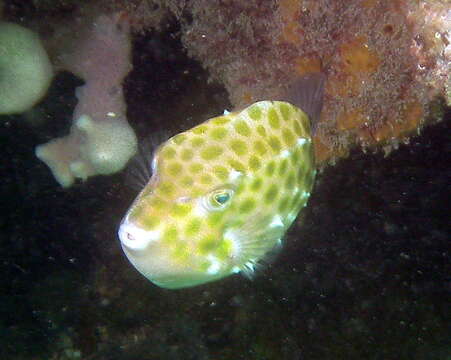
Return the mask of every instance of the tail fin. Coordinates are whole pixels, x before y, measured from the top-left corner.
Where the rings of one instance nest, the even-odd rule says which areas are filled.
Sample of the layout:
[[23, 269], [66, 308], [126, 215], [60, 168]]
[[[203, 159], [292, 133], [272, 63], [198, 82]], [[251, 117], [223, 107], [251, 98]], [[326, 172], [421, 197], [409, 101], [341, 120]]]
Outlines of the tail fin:
[[326, 74], [318, 72], [304, 74], [294, 81], [289, 87], [285, 95], [283, 100], [289, 102], [302, 110], [309, 116], [313, 130], [315, 129], [319, 119], [323, 103], [323, 99], [324, 87], [326, 79]]

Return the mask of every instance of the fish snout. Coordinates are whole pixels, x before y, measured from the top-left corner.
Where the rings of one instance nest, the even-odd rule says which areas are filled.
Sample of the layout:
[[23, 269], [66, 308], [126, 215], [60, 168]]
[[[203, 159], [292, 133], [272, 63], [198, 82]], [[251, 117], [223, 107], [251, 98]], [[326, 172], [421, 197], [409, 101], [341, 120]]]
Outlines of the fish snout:
[[136, 225], [131, 222], [126, 218], [121, 222], [118, 233], [122, 245], [129, 250], [134, 251], [138, 251], [146, 249], [150, 243], [155, 241], [160, 238], [158, 231], [152, 231], [146, 230]]

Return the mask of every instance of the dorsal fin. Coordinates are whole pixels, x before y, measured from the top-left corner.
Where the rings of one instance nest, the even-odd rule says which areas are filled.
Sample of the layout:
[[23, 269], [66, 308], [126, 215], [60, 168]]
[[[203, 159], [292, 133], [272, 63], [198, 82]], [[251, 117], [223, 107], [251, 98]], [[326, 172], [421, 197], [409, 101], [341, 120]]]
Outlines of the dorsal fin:
[[171, 137], [171, 134], [167, 131], [158, 131], [153, 133], [143, 140], [139, 142], [137, 154], [132, 158], [127, 166], [125, 178], [126, 185], [136, 191], [141, 191], [146, 186], [152, 175], [152, 161], [159, 146]]
[[323, 103], [323, 99], [324, 87], [326, 79], [326, 75], [319, 72], [315, 72], [313, 73], [308, 73], [296, 79], [289, 87], [282, 99], [283, 101], [287, 101], [303, 110], [309, 117], [313, 128], [314, 129], [319, 120], [320, 115]]

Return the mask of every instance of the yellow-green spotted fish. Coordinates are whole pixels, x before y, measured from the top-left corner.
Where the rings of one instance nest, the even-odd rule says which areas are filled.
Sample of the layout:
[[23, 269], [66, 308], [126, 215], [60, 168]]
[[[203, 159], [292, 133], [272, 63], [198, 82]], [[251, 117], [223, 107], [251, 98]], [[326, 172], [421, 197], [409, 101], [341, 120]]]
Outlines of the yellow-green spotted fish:
[[158, 286], [173, 289], [193, 286], [216, 280], [238, 272], [252, 273], [259, 261], [278, 244], [309, 198], [315, 177], [315, 167], [309, 117], [314, 123], [318, 119], [321, 109], [324, 81], [324, 75], [315, 73], [303, 77], [297, 81], [285, 98], [290, 101], [259, 101], [242, 110], [210, 119], [198, 126], [170, 138], [157, 149], [152, 162], [152, 177], [129, 209], [119, 228], [119, 235], [123, 250], [132, 264], [146, 277]]

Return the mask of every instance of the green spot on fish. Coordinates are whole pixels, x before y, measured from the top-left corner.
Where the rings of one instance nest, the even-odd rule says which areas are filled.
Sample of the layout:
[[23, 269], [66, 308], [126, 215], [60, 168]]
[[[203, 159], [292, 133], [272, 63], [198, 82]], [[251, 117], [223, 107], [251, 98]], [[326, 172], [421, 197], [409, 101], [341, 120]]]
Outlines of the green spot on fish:
[[288, 129], [286, 129], [286, 128], [282, 130], [282, 137], [285, 144], [290, 148], [295, 145], [296, 141], [296, 139], [292, 132]]
[[198, 163], [193, 163], [188, 166], [190, 173], [196, 174], [201, 173], [199, 172], [203, 171], [204, 167], [202, 164]]
[[163, 157], [167, 159], [173, 159], [175, 157], [176, 153], [176, 152], [172, 147], [168, 147], [164, 149], [162, 153]]
[[295, 134], [299, 137], [303, 136], [304, 135], [305, 135], [303, 130], [299, 122], [300, 121], [295, 120], [294, 123], [294, 128]]
[[281, 151], [282, 145], [278, 137], [274, 136], [271, 136], [269, 139], [269, 144], [271, 148], [272, 148], [274, 152], [278, 153]]
[[297, 147], [292, 151], [291, 156], [290, 158], [293, 165], [297, 165], [299, 163], [300, 153], [300, 149]]
[[217, 246], [217, 242], [215, 236], [213, 235], [209, 235], [200, 240], [199, 245], [199, 250], [200, 254], [207, 254], [214, 250]]
[[246, 214], [250, 212], [255, 209], [256, 205], [256, 203], [254, 199], [253, 199], [247, 198], [249, 199], [244, 200], [239, 207], [240, 214], [241, 213]]
[[245, 136], [247, 137], [251, 135], [251, 130], [248, 125], [244, 120], [239, 120], [234, 123], [234, 127], [237, 133], [243, 136]]
[[292, 189], [294, 187], [295, 181], [296, 176], [295, 175], [293, 171], [291, 171], [287, 178], [285, 182], [285, 188], [288, 189]]
[[178, 237], [178, 232], [175, 226], [169, 226], [164, 233], [163, 238], [167, 244], [172, 244], [176, 242]]
[[182, 185], [186, 187], [187, 186], [189, 187], [193, 185], [194, 183], [194, 179], [192, 177], [188, 176], [184, 176], [181, 180]]
[[214, 128], [210, 131], [210, 135], [213, 139], [218, 140], [222, 140], [227, 136], [228, 132], [225, 128], [221, 127], [217, 127], [219, 128]]
[[246, 168], [247, 167], [240, 162], [234, 159], [229, 159], [228, 164], [236, 171], [241, 172], [245, 172]]
[[241, 140], [237, 139], [230, 141], [230, 145], [233, 151], [238, 155], [242, 155], [246, 154], [247, 150], [247, 146], [245, 142]]
[[287, 159], [283, 159], [280, 164], [279, 169], [279, 176], [284, 176], [287, 170], [288, 165], [288, 161]]
[[172, 184], [168, 183], [165, 183], [160, 185], [159, 190], [164, 196], [168, 196], [172, 194], [174, 191], [174, 186]]
[[253, 156], [250, 157], [249, 162], [249, 167], [251, 170], [255, 171], [259, 170], [261, 166], [261, 162], [259, 158], [258, 157], [253, 155]]
[[267, 135], [265, 127], [261, 125], [258, 125], [256, 128], [258, 134], [263, 137], [266, 137]]
[[195, 134], [199, 135], [203, 135], [207, 132], [208, 128], [208, 126], [204, 124], [197, 126], [192, 129], [192, 132]]
[[206, 140], [204, 138], [200, 137], [195, 137], [191, 140], [191, 144], [193, 148], [197, 148], [200, 147], [205, 144]]
[[248, 108], [248, 113], [250, 118], [257, 121], [262, 119], [262, 112], [259, 105], [257, 104], [255, 105], [253, 105]]
[[258, 140], [254, 142], [254, 148], [257, 153], [262, 156], [266, 154], [267, 150], [267, 148], [263, 142], [264, 141]]
[[274, 129], [279, 129], [280, 127], [280, 122], [279, 117], [274, 107], [273, 107], [268, 110], [268, 117], [270, 126]]
[[285, 103], [281, 103], [279, 107], [280, 112], [284, 121], [288, 121], [290, 118], [290, 114], [292, 106], [289, 105]]
[[197, 234], [200, 230], [202, 222], [200, 218], [195, 217], [191, 219], [186, 226], [185, 230], [185, 234], [187, 237], [191, 237]]
[[180, 242], [179, 242], [175, 248], [174, 248], [173, 252], [175, 259], [180, 263], [185, 262], [190, 259], [189, 258], [190, 254], [186, 245]]
[[259, 191], [261, 189], [263, 182], [264, 181], [260, 178], [255, 178], [252, 182], [250, 186], [250, 189], [255, 192]]
[[181, 159], [185, 161], [188, 161], [192, 159], [194, 155], [193, 151], [190, 149], [185, 148], [185, 149], [182, 150], [181, 155]]
[[213, 167], [213, 171], [214, 173], [219, 179], [224, 181], [228, 179], [229, 175], [229, 173], [228, 169], [223, 166], [219, 165], [217, 165]]
[[211, 175], [207, 174], [203, 174], [200, 178], [200, 182], [205, 185], [211, 184], [213, 181], [213, 179]]
[[201, 154], [202, 159], [207, 160], [211, 160], [215, 159], [220, 156], [223, 152], [223, 148], [219, 146], [215, 145], [210, 145], [202, 150], [200, 156]]
[[143, 218], [142, 224], [145, 230], [152, 230], [156, 228], [159, 224], [160, 223], [160, 219], [156, 217], [149, 215], [145, 215]]
[[214, 227], [216, 226], [222, 221], [223, 217], [223, 213], [221, 212], [214, 212], [210, 214], [209, 214], [207, 218], [207, 223], [210, 227]]
[[268, 163], [265, 170], [265, 174], [269, 177], [270, 177], [274, 174], [276, 166], [274, 161], [272, 161]]
[[266, 203], [269, 204], [275, 201], [277, 197], [278, 193], [278, 189], [276, 184], [271, 184], [269, 188], [266, 192], [264, 198]]
[[176, 135], [172, 138], [172, 140], [173, 142], [178, 145], [182, 144], [186, 139], [187, 138], [186, 134], [182, 134], [184, 133]]
[[[150, 206], [155, 208], [161, 210], [167, 206], [169, 204], [165, 200], [158, 196], [154, 196], [151, 198], [150, 205]], [[164, 192], [163, 195], [164, 197]]]
[[170, 210], [170, 214], [176, 217], [185, 217], [191, 210], [191, 206], [188, 204], [175, 204]]
[[[237, 196], [242, 193], [243, 193], [246, 188], [246, 183], [242, 182], [241, 182], [237, 188], [235, 190], [235, 195]], [[233, 203], [232, 205], [234, 205]]]
[[231, 119], [229, 117], [225, 116], [222, 116], [214, 118], [211, 121], [212, 124], [217, 125], [224, 125], [231, 121]]
[[287, 209], [291, 199], [291, 196], [289, 195], [285, 195], [281, 200], [279, 204], [278, 210], [282, 213], [286, 212]]
[[230, 258], [233, 248], [232, 241], [226, 239], [220, 243], [216, 251], [216, 255], [219, 259], [223, 261], [228, 259], [229, 258]]
[[174, 176], [178, 174], [182, 171], [182, 167], [183, 168], [181, 164], [177, 162], [172, 162], [167, 165], [168, 173]]

